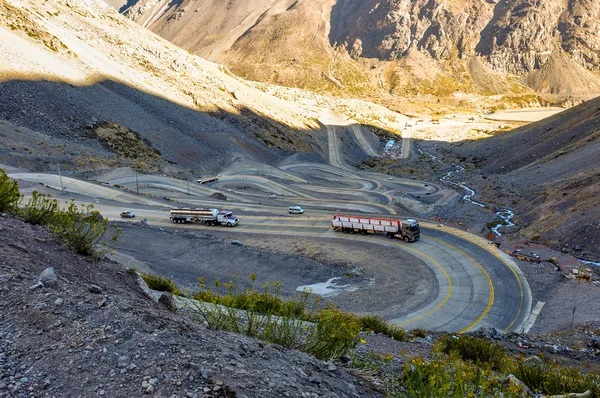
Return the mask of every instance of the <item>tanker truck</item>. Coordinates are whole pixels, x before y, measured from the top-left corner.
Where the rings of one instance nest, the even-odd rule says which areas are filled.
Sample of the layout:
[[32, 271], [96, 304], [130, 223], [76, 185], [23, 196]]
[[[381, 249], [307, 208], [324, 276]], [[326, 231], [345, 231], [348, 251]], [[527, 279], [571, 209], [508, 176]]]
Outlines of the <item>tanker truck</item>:
[[334, 231], [348, 233], [374, 234], [377, 233], [385, 234], [389, 239], [396, 238], [401, 239], [407, 242], [412, 242], [418, 240], [420, 236], [420, 228], [419, 224], [416, 220], [412, 219], [401, 220], [384, 218], [379, 218], [360, 216], [350, 216], [339, 214], [333, 216], [332, 225]]
[[229, 211], [207, 208], [172, 208], [170, 218], [173, 223], [183, 223], [194, 222], [209, 225], [225, 225], [229, 227], [233, 227], [239, 223], [239, 219]]

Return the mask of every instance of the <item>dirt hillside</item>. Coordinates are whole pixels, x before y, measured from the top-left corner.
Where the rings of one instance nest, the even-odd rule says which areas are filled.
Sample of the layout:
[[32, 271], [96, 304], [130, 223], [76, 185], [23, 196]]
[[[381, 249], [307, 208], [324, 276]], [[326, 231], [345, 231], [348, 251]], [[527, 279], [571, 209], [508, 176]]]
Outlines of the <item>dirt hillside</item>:
[[[8, 123], [4, 135], [11, 134], [12, 126], [51, 137], [54, 147], [78, 145], [93, 149], [95, 156], [84, 149], [79, 152], [63, 150], [62, 155], [75, 160], [64, 167], [96, 168], [102, 163], [127, 165], [155, 171], [192, 170], [196, 173], [213, 173], [240, 158], [272, 164], [296, 153], [308, 161], [323, 161], [326, 152], [327, 136], [318, 120], [325, 102], [328, 108], [339, 107], [330, 99], [316, 96], [306, 97], [302, 108], [295, 101], [296, 93], [246, 81], [235, 76], [225, 67], [211, 63], [178, 48], [121, 16], [112, 8], [100, 1], [51, 1], [11, 0], [0, 3], [0, 50], [4, 56], [0, 59], [0, 118]], [[18, 156], [26, 165], [25, 157], [36, 155], [40, 160], [58, 154], [24, 136], [15, 142], [18, 153], [8, 150], [1, 155], [13, 160]], [[358, 103], [345, 102], [338, 108], [351, 114], [391, 112]], [[136, 159], [137, 148], [143, 148], [157, 154]], [[389, 126], [393, 126], [396, 115], [391, 115]], [[380, 118], [369, 115], [366, 120]]]
[[[187, 317], [171, 312], [145, 295], [132, 274], [119, 264], [106, 260], [95, 263], [89, 259], [75, 255], [44, 230], [9, 217], [0, 216], [0, 232], [3, 238], [0, 242], [0, 397], [35, 396], [77, 397], [82, 396], [132, 397], [136, 396], [179, 397], [280, 397], [284, 396], [363, 397], [380, 397], [369, 384], [351, 375], [343, 368], [329, 364], [297, 351], [287, 350], [236, 334], [211, 330]], [[37, 278], [47, 267], [53, 267], [57, 278], [56, 285], [36, 286]]]
[[549, 118], [509, 132], [497, 133], [493, 137], [472, 142], [464, 142], [454, 147], [457, 152], [469, 159], [475, 159], [482, 175], [488, 178], [479, 182], [482, 190], [498, 204], [515, 208], [520, 223], [527, 228], [523, 231], [526, 237], [548, 242], [558, 249], [562, 249], [583, 257], [600, 258], [600, 252], [600, 200], [597, 194], [600, 190], [600, 97]]

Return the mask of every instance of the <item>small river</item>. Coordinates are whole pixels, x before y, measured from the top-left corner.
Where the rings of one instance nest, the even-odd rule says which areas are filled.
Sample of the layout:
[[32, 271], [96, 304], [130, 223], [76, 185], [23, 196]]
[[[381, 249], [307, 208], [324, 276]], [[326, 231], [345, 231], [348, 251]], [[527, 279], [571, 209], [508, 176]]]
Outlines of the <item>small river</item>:
[[[462, 199], [482, 208], [489, 208], [484, 204], [472, 199], [476, 192], [471, 188], [467, 186], [462, 182], [455, 181], [451, 180], [452, 174], [464, 172], [464, 167], [456, 164], [451, 165], [456, 169], [446, 173], [439, 181], [447, 183], [451, 185], [458, 186], [466, 192]], [[497, 217], [498, 216], [504, 221], [496, 225], [490, 230], [497, 236], [502, 236], [502, 234], [499, 230], [501, 227], [506, 226], [510, 227], [515, 225], [512, 221], [515, 215], [513, 211], [509, 209], [502, 209], [496, 212]], [[442, 162], [435, 156], [418, 148], [418, 152], [428, 156], [432, 159], [440, 163]]]

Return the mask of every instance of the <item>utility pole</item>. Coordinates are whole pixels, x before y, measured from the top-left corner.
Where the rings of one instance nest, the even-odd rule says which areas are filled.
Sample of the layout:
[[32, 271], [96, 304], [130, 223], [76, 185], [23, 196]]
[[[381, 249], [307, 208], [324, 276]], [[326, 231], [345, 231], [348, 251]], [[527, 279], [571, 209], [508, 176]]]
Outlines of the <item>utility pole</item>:
[[60, 164], [57, 165], [58, 168], [59, 178], [61, 186], [61, 193], [64, 193], [65, 188], [64, 187], [62, 179], [62, 177], [60, 169]]
[[139, 196], [139, 187], [138, 174], [137, 169], [135, 169], [136, 181], [136, 191]]

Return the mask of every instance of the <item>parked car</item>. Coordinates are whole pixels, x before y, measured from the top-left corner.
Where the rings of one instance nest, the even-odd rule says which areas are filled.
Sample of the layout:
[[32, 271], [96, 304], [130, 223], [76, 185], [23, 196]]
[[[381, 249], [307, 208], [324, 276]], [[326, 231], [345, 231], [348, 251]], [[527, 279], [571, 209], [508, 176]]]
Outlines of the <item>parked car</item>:
[[291, 206], [288, 208], [288, 212], [294, 214], [303, 214], [304, 212], [304, 210], [299, 206]]
[[277, 198], [277, 195], [276, 194], [272, 194], [268, 197], [271, 198]]
[[120, 214], [121, 217], [126, 218], [133, 218], [135, 217], [135, 213], [129, 210], [125, 211], [122, 211]]

